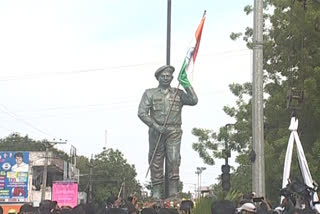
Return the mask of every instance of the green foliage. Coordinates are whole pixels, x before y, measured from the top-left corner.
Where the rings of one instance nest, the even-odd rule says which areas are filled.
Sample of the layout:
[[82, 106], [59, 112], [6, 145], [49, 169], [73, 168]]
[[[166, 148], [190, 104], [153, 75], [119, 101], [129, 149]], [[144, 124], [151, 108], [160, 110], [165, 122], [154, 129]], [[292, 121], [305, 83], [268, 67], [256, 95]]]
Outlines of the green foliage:
[[235, 32], [231, 33], [230, 38], [233, 40], [235, 40], [242, 36], [242, 33], [233, 33]]
[[195, 214], [210, 214], [211, 212], [211, 206], [212, 200], [209, 198], [200, 198], [202, 199], [198, 199], [195, 203], [195, 208], [191, 210], [193, 211], [190, 213]]
[[45, 151], [47, 146], [49, 147], [49, 151], [50, 151], [54, 152], [57, 156], [64, 160], [69, 160], [69, 156], [64, 152], [56, 149], [51, 146], [47, 140], [37, 141], [30, 138], [27, 135], [23, 137], [18, 133], [13, 133], [8, 136], [8, 137], [1, 139], [0, 140], [0, 151], [31, 151], [29, 152], [36, 151]]
[[136, 179], [137, 174], [134, 165], [130, 165], [119, 150], [107, 149], [103, 148], [103, 151], [95, 156], [93, 160], [89, 163], [93, 165], [93, 196], [95, 203], [100, 204], [104, 203], [108, 196], [113, 195], [118, 195], [122, 184], [125, 183], [124, 190], [126, 195], [131, 194], [136, 192], [139, 194], [141, 190], [141, 186]]
[[14, 133], [5, 138], [0, 140], [0, 150], [3, 151], [45, 151], [45, 143], [40, 141], [36, 141], [32, 139], [29, 138], [28, 135], [27, 135], [23, 137], [18, 133]]
[[214, 190], [213, 190], [215, 197], [214, 201], [215, 200], [227, 200], [235, 202], [237, 204], [242, 199], [243, 193], [238, 190], [231, 189], [230, 191], [226, 192], [222, 190], [221, 185], [214, 185]]
[[[266, 0], [264, 4], [264, 51], [263, 55], [264, 71], [264, 121], [266, 197], [274, 203], [278, 202], [279, 190], [281, 186], [284, 160], [289, 136], [289, 126], [291, 110], [286, 109], [286, 99], [287, 91], [293, 87], [304, 90], [304, 102], [301, 109], [297, 112], [299, 120], [299, 134], [313, 178], [317, 183], [320, 176], [319, 154], [320, 147], [320, 92], [320, 4], [315, 1], [307, 0], [305, 6], [302, 1], [280, 0]], [[235, 106], [224, 106], [224, 112], [236, 121], [229, 132], [225, 133], [225, 129], [221, 128], [218, 133], [205, 129], [199, 129], [192, 133], [200, 139], [192, 146], [206, 162], [215, 163], [210, 160], [219, 157], [217, 146], [225, 141], [229, 142], [229, 148], [239, 154], [235, 161], [240, 165], [232, 172], [231, 179], [232, 188], [244, 193], [251, 191], [251, 163], [249, 159], [250, 147], [250, 138], [252, 134], [251, 83], [240, 84], [234, 83], [230, 85], [230, 90], [237, 98]], [[253, 30], [247, 26], [242, 36], [248, 48], [253, 48], [252, 40]], [[292, 177], [301, 177], [299, 170], [296, 154], [294, 153], [291, 173]], [[245, 13], [250, 15], [253, 6], [246, 6]], [[242, 34], [233, 32], [231, 38], [236, 39]]]
[[[192, 144], [193, 149], [198, 152], [200, 157], [203, 159], [206, 164], [210, 165], [214, 165], [215, 163], [213, 157], [216, 157], [218, 154], [217, 150], [218, 146], [215, 142], [216, 138], [216, 134], [210, 130], [194, 128], [192, 131], [192, 134], [198, 137], [199, 142], [195, 143]], [[207, 151], [210, 150], [212, 151]]]
[[83, 156], [77, 156], [77, 167], [80, 171], [80, 176], [79, 183], [78, 187], [80, 192], [88, 192], [89, 176], [89, 161], [87, 157]]

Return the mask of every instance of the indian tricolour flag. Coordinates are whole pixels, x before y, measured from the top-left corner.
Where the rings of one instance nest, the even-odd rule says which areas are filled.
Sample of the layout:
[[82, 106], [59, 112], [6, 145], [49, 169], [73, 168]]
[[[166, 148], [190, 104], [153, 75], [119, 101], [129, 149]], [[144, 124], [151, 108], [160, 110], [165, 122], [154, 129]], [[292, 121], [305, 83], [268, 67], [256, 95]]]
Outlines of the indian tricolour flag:
[[178, 80], [181, 85], [186, 89], [187, 88], [191, 85], [187, 77], [187, 71], [190, 70], [192, 71], [197, 55], [199, 49], [202, 32], [206, 16], [206, 11], [204, 11], [204, 14], [200, 23], [196, 31], [195, 36], [193, 40], [192, 45], [189, 49], [183, 63], [182, 67], [178, 76]]

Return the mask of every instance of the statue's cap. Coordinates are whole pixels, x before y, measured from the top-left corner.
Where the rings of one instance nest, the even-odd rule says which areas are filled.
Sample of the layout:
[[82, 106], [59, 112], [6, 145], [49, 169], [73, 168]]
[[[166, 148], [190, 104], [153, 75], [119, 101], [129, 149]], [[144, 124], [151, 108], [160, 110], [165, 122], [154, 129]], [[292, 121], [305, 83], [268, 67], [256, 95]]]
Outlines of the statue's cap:
[[173, 66], [169, 65], [166, 65], [162, 66], [156, 70], [155, 75], [156, 79], [158, 79], [158, 77], [164, 70], [171, 71], [169, 72], [173, 73], [175, 69]]

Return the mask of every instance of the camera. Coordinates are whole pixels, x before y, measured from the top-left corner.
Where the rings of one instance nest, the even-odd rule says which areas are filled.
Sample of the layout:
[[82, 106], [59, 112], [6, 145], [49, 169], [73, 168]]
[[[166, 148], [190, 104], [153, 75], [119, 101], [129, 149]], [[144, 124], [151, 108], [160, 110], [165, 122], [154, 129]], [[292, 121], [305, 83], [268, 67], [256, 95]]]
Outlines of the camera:
[[260, 202], [264, 200], [264, 197], [254, 197], [252, 198], [253, 202]]

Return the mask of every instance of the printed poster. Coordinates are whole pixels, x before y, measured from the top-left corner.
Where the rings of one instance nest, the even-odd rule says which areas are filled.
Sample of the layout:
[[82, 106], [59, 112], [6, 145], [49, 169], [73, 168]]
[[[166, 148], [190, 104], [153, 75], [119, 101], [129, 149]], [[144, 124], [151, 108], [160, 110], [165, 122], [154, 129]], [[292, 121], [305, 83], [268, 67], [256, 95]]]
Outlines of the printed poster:
[[7, 202], [26, 202], [28, 195], [28, 185], [29, 163], [29, 152], [19, 152], [5, 151], [1, 151], [0, 154], [0, 201]]

